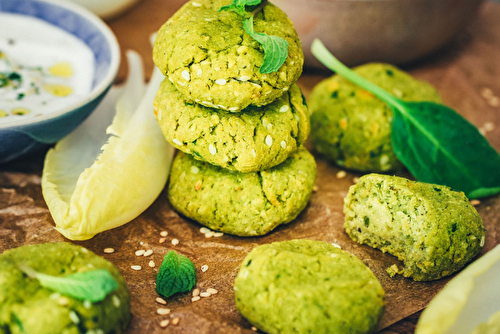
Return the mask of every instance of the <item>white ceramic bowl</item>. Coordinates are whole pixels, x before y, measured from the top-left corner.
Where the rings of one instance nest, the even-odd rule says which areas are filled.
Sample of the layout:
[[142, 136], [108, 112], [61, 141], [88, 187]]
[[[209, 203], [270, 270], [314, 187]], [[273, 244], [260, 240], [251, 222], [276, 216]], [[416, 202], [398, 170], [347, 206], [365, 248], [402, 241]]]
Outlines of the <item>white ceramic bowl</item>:
[[0, 163], [6, 162], [56, 142], [68, 134], [82, 122], [97, 106], [112, 85], [116, 76], [120, 61], [120, 52], [118, 43], [114, 35], [107, 25], [93, 13], [77, 5], [57, 0], [0, 0], [0, 13], [18, 14], [38, 18], [71, 34], [87, 45], [92, 52], [95, 61], [92, 82], [92, 87], [90, 93], [75, 100], [63, 108], [31, 118], [22, 118], [8, 122], [0, 123]]
[[125, 11], [140, 0], [65, 0], [76, 3], [88, 9], [97, 15], [104, 19], [110, 19], [119, 15]]

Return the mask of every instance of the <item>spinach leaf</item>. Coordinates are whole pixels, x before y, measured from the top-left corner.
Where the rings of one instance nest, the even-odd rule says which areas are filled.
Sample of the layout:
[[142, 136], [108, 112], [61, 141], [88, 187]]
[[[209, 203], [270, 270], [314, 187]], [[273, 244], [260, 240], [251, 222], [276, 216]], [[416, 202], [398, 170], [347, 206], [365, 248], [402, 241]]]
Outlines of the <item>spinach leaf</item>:
[[[288, 42], [283, 38], [276, 36], [270, 36], [262, 33], [258, 33], [254, 31], [253, 19], [256, 13], [266, 4], [267, 0], [234, 0], [231, 4], [220, 8], [218, 12], [225, 10], [231, 10], [245, 17], [243, 24], [244, 30], [263, 47], [264, 53], [263, 63], [260, 68], [259, 72], [263, 74], [275, 72], [284, 64], [288, 56]], [[258, 5], [262, 5], [254, 9], [250, 12], [246, 11], [248, 6], [255, 6]]]
[[369, 91], [389, 105], [393, 113], [393, 120], [391, 130], [392, 145], [396, 155], [408, 169], [419, 181], [446, 185], [457, 190], [463, 191], [469, 198], [479, 198], [500, 193], [500, 155], [479, 132], [477, 128], [451, 108], [437, 103], [429, 102], [405, 102], [393, 96], [384, 90], [356, 74], [331, 55], [321, 42], [316, 39], [312, 46], [312, 52], [324, 65], [361, 87]]
[[188, 258], [174, 251], [168, 251], [159, 269], [156, 281], [156, 288], [158, 293], [167, 298], [177, 293], [188, 292], [195, 286], [196, 282], [195, 266]]
[[118, 288], [118, 284], [115, 279], [108, 270], [103, 269], [99, 269], [78, 273], [72, 274], [65, 276], [53, 276], [37, 272], [27, 265], [22, 264], [17, 267], [30, 277], [38, 279], [40, 283], [40, 285], [46, 288], [74, 298], [80, 300], [88, 300], [92, 302], [102, 301], [110, 293]]

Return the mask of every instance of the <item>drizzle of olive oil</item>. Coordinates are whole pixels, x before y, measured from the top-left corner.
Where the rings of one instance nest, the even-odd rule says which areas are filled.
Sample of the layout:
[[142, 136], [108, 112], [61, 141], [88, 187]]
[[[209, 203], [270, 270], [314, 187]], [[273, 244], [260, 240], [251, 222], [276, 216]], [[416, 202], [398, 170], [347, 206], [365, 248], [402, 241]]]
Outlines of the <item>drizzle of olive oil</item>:
[[70, 63], [68, 62], [59, 62], [49, 68], [49, 72], [54, 76], [59, 77], [70, 78], [73, 74], [73, 69]]
[[43, 87], [44, 90], [58, 97], [65, 97], [70, 95], [73, 93], [73, 89], [69, 86], [58, 84], [44, 84]]
[[13, 115], [17, 115], [19, 116], [26, 115], [32, 112], [31, 111], [31, 110], [27, 108], [22, 107], [12, 108], [11, 112]]

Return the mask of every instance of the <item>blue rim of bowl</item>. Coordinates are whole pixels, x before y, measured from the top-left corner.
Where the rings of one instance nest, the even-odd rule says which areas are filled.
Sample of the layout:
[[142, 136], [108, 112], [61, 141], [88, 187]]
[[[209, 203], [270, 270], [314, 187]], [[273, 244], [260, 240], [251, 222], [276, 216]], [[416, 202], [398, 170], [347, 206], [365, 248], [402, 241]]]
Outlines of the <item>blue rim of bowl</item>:
[[[121, 58], [119, 45], [116, 37], [109, 27], [105, 24], [103, 20], [88, 10], [78, 5], [60, 0], [30, 0], [30, 2], [46, 3], [63, 8], [78, 15], [92, 24], [96, 26], [107, 42], [110, 49], [110, 66], [107, 73], [95, 87], [82, 99], [68, 105], [60, 109], [40, 116], [8, 122], [0, 124], [0, 130], [9, 128], [10, 129], [29, 125], [49, 120], [60, 116], [84, 105], [95, 99], [99, 96], [114, 83], [119, 67]], [[23, 13], [13, 13], [28, 16], [34, 16]], [[1, 6], [2, 0], [0, 0], [0, 13], [2, 13]]]

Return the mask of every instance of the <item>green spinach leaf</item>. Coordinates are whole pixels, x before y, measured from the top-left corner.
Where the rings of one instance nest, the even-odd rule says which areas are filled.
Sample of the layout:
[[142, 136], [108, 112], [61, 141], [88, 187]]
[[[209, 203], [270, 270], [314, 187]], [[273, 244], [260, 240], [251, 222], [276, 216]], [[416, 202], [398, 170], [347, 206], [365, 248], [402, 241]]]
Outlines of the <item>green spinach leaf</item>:
[[324, 65], [361, 87], [369, 91], [389, 105], [393, 113], [393, 119], [391, 133], [393, 148], [397, 156], [415, 177], [419, 181], [446, 185], [457, 190], [463, 191], [469, 198], [477, 198], [489, 196], [500, 193], [500, 155], [479, 132], [477, 128], [455, 111], [447, 106], [431, 102], [406, 102], [399, 99], [353, 72], [334, 57], [319, 40], [315, 40], [312, 45], [312, 52]]
[[188, 292], [195, 286], [196, 282], [195, 266], [188, 258], [174, 251], [168, 251], [166, 254], [157, 274], [156, 285], [157, 292], [161, 295], [167, 298], [177, 293]]
[[27, 265], [18, 265], [19, 269], [28, 275], [29, 277], [39, 279], [40, 285], [46, 288], [74, 298], [80, 300], [88, 300], [92, 302], [102, 301], [110, 293], [118, 288], [118, 284], [115, 279], [108, 270], [103, 269], [99, 269], [78, 273], [72, 274], [65, 276], [53, 276], [37, 272]]

